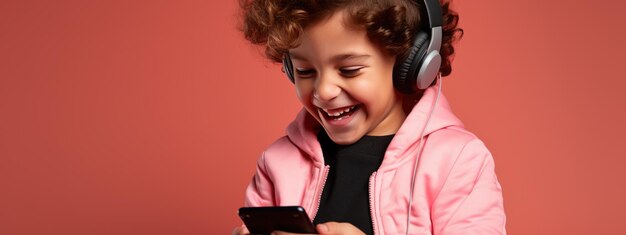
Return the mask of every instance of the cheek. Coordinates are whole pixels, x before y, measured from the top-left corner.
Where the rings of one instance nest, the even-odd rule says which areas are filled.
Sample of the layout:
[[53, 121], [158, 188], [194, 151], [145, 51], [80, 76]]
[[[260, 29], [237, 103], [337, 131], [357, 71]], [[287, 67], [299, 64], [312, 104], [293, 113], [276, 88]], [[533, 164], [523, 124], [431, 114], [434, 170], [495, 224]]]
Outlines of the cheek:
[[313, 91], [312, 86], [304, 82], [296, 82], [295, 86], [296, 94], [298, 98], [302, 105], [306, 106], [310, 106], [312, 102], [312, 93]]
[[367, 80], [362, 80], [354, 83], [352, 86], [354, 92], [352, 93], [354, 97], [362, 102], [367, 103], [379, 103], [383, 101], [389, 99], [389, 93], [393, 97], [394, 90], [392, 82], [383, 82], [378, 79], [371, 79]]
[[312, 86], [305, 84], [300, 83], [299, 85], [297, 82], [295, 88], [298, 99], [303, 107], [307, 110], [307, 112], [313, 116], [317, 121], [321, 123], [321, 121], [319, 118], [317, 114], [317, 109], [318, 108], [313, 105], [313, 91]]

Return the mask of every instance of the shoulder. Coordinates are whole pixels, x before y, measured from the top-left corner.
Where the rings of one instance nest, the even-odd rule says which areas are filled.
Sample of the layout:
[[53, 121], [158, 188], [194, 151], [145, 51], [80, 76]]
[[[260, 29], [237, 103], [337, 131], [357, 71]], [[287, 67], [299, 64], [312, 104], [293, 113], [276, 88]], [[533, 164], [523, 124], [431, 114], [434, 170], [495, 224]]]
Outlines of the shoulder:
[[456, 150], [458, 152], [464, 151], [467, 147], [472, 148], [481, 147], [487, 150], [482, 140], [477, 136], [473, 133], [460, 126], [450, 126], [435, 131], [429, 134], [427, 138], [427, 143], [432, 146], [444, 147], [448, 149]]
[[435, 188], [439, 199], [443, 198], [454, 199], [454, 196], [465, 195], [469, 195], [474, 189], [482, 190], [486, 187], [489, 192], [495, 192], [501, 189], [495, 175], [495, 163], [491, 153], [482, 140], [469, 131], [461, 127], [447, 127], [434, 132], [428, 137], [426, 147], [423, 153], [423, 169], [438, 179]]
[[268, 146], [263, 153], [260, 160], [268, 168], [274, 168], [274, 169], [294, 166], [303, 164], [305, 162], [310, 162], [311, 156], [309, 156], [303, 151], [286, 136], [283, 136]]
[[267, 159], [267, 157], [276, 158], [281, 158], [281, 157], [293, 155], [294, 152], [299, 152], [299, 148], [292, 142], [290, 140], [287, 136], [282, 136], [275, 141], [267, 147], [264, 151], [264, 155]]
[[445, 166], [449, 170], [469, 167], [480, 170], [485, 163], [489, 161], [493, 161], [491, 153], [481, 139], [471, 132], [459, 126], [452, 126], [440, 129], [429, 134], [426, 140], [426, 145], [424, 151], [424, 156], [428, 156], [433, 163]]

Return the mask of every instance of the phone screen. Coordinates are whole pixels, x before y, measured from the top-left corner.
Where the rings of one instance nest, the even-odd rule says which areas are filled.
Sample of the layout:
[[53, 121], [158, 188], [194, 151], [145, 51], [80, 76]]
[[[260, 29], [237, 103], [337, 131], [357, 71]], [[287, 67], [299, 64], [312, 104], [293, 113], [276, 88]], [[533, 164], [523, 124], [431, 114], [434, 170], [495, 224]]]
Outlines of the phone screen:
[[281, 230], [282, 231], [296, 233], [316, 233], [314, 226], [303, 208], [299, 206], [282, 206], [280, 207], [243, 207], [239, 209], [238, 214], [252, 235], [253, 234], [269, 234], [273, 231]]

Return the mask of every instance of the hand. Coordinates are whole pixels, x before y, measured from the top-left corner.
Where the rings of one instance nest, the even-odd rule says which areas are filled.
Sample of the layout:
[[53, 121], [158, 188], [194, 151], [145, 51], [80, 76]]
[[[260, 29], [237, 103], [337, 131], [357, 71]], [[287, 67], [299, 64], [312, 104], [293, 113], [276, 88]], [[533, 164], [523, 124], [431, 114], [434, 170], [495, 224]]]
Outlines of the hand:
[[328, 223], [319, 224], [316, 226], [316, 230], [317, 230], [319, 234], [328, 235], [365, 235], [361, 230], [357, 228], [353, 225], [349, 223], [348, 223], [326, 222]]
[[[349, 223], [326, 222], [328, 223], [317, 224], [316, 228], [317, 232], [322, 235], [365, 235], [364, 233], [353, 225]], [[276, 231], [271, 234], [274, 235], [293, 235], [293, 233], [289, 233], [280, 231]]]
[[249, 234], [249, 232], [247, 228], [243, 225], [241, 226], [237, 226], [239, 227], [234, 228], [231, 234], [234, 235], [244, 235]]

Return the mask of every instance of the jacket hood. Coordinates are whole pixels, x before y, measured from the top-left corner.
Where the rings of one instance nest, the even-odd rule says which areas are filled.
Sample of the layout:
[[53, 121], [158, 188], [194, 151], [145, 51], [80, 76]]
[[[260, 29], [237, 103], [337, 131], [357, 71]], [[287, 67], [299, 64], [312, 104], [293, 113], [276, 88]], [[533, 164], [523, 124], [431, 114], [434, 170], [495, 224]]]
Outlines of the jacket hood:
[[[383, 165], [400, 160], [397, 156], [404, 156], [404, 153], [418, 143], [421, 131], [425, 124], [428, 115], [432, 107], [437, 95], [438, 84], [426, 89], [423, 95], [420, 99], [414, 106], [390, 143], [385, 154]], [[323, 157], [321, 147], [317, 139], [317, 133], [323, 127], [303, 108], [298, 114], [296, 118], [287, 128], [287, 135], [290, 141], [302, 151], [309, 155], [316, 164], [323, 164]], [[441, 94], [431, 118], [424, 132], [424, 136], [428, 136], [432, 132], [451, 126], [458, 126], [463, 127], [462, 123], [452, 112], [448, 102], [444, 95]]]

